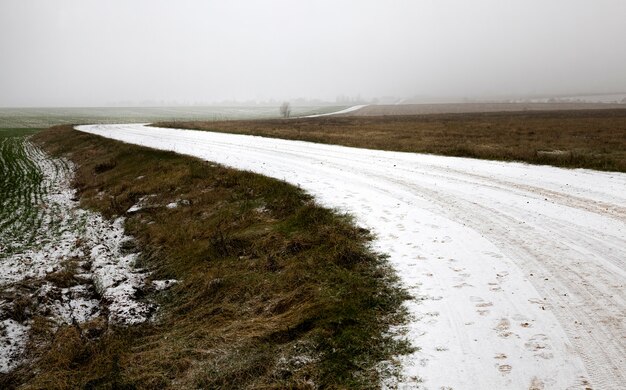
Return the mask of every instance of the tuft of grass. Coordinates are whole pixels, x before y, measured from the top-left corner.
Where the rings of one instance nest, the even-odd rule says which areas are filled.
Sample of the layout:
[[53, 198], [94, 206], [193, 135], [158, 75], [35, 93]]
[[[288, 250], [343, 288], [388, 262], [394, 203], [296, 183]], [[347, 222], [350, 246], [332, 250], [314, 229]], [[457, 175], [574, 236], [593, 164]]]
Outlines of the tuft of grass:
[[[164, 292], [145, 292], [161, 306], [158, 321], [128, 328], [118, 328], [99, 322], [53, 328], [38, 320], [29, 364], [0, 379], [4, 387], [37, 388], [144, 388], [378, 388], [380, 381], [377, 365], [409, 350], [406, 344], [386, 335], [389, 327], [405, 319], [400, 305], [407, 297], [383, 258], [368, 249], [369, 231], [356, 227], [350, 217], [317, 206], [308, 194], [286, 183], [247, 172], [236, 171], [186, 156], [129, 145], [76, 131], [67, 125], [40, 132], [34, 139], [51, 154], [67, 156], [76, 164], [75, 182], [82, 205], [110, 217], [127, 216], [125, 228], [141, 251], [139, 265], [150, 270], [154, 279], [176, 279], [180, 282]], [[69, 285], [72, 281], [67, 274], [51, 275]], [[126, 210], [139, 203], [143, 208], [131, 214]], [[177, 208], [164, 207], [175, 201]]]
[[437, 154], [452, 156], [523, 162], [564, 167], [626, 172], [626, 109], [597, 109], [593, 110], [498, 112], [366, 117], [329, 117], [276, 120], [159, 123], [154, 126], [159, 126], [244, 134], [299, 140], [374, 149]]

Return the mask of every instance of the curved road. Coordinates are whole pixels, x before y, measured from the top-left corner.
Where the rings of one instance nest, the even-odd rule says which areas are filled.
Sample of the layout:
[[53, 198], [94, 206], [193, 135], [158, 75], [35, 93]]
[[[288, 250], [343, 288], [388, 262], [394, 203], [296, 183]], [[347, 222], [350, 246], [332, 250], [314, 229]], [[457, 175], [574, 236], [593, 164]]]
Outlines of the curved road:
[[415, 154], [378, 151], [238, 135], [147, 127], [135, 125], [81, 125], [76, 129], [135, 144], [184, 153], [240, 169], [249, 170], [297, 184], [314, 195], [322, 204], [349, 212], [376, 234], [375, 249], [384, 252], [415, 299], [406, 303], [413, 320], [397, 333], [408, 336], [419, 351], [401, 358], [404, 380], [392, 387], [434, 389], [619, 389], [626, 383], [626, 175], [622, 174]]

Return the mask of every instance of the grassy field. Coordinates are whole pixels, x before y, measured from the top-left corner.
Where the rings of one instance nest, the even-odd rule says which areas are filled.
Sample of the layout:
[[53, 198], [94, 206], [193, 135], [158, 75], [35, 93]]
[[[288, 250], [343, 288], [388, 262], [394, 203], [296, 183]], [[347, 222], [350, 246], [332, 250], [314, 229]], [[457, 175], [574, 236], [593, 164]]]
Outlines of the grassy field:
[[42, 185], [42, 173], [28, 156], [28, 145], [26, 139], [27, 132], [8, 129], [2, 129], [0, 135], [0, 257], [7, 256], [28, 246], [33, 241], [41, 221], [36, 205], [45, 189]]
[[157, 126], [196, 129], [318, 142], [365, 148], [457, 156], [552, 165], [564, 167], [626, 172], [626, 109], [614, 110], [546, 111], [447, 114], [410, 116], [358, 117], [328, 117], [304, 119], [173, 123], [161, 123]]
[[[134, 107], [72, 108], [0, 108], [0, 128], [46, 128], [50, 126], [64, 124], [122, 123], [137, 123], [161, 121], [219, 120], [276, 118], [280, 116], [278, 104], [276, 107], [243, 106], [235, 107], [198, 106], [186, 107]], [[293, 106], [292, 111], [292, 116], [301, 116], [331, 112], [347, 108], [344, 106]]]
[[[55, 332], [46, 327], [33, 325], [31, 362], [0, 378], [1, 388], [21, 387], [26, 389], [85, 388], [378, 388], [378, 363], [406, 350], [406, 344], [386, 336], [389, 326], [402, 321], [401, 303], [406, 297], [382, 258], [368, 250], [369, 232], [354, 226], [348, 217], [317, 206], [310, 197], [297, 188], [280, 181], [230, 169], [185, 156], [133, 146], [78, 132], [65, 125], [41, 132], [33, 139], [53, 156], [67, 156], [77, 165], [75, 183], [83, 206], [100, 212], [109, 217], [126, 215], [126, 231], [134, 236], [141, 253], [139, 266], [151, 271], [154, 279], [175, 279], [180, 282], [166, 292], [146, 291], [162, 307], [158, 321], [127, 328], [109, 326], [101, 320], [61, 327]], [[140, 202], [143, 208], [131, 214], [126, 210]], [[179, 207], [164, 207], [175, 202]]]
[[55, 234], [60, 234], [59, 218], [55, 209], [51, 209], [42, 204], [44, 196], [51, 190], [54, 180], [46, 180], [42, 169], [49, 169], [52, 176], [63, 176], [69, 168], [62, 161], [48, 162], [39, 150], [29, 141], [28, 136], [34, 134], [36, 130], [12, 129], [0, 129], [0, 260], [14, 253], [23, 251], [32, 247], [35, 243], [40, 244], [44, 241], [41, 237], [50, 237]]

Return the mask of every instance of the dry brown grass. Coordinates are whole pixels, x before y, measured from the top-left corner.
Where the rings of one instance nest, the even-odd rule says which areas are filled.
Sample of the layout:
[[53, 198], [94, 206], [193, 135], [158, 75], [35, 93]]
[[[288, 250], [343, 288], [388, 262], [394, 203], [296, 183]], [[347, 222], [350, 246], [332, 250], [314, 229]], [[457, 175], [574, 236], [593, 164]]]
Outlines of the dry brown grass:
[[551, 111], [586, 110], [626, 109], [626, 104], [610, 103], [587, 103], [573, 102], [567, 103], [563, 102], [557, 103], [500, 103], [494, 102], [492, 103], [445, 103], [423, 104], [369, 105], [356, 111], [351, 112], [348, 116], [383, 116], [445, 114], [455, 114], [507, 112], [534, 111]]
[[162, 123], [157, 126], [164, 126], [266, 136], [375, 149], [439, 154], [444, 155], [515, 161], [575, 168], [585, 168], [626, 172], [626, 109], [613, 110], [543, 111], [450, 114], [412, 116], [358, 117], [334, 117], [282, 120]]
[[[34, 138], [52, 154], [69, 156], [77, 165], [76, 182], [82, 204], [109, 217], [127, 214], [126, 228], [142, 251], [140, 265], [151, 270], [155, 279], [174, 278], [181, 282], [166, 292], [145, 291], [146, 297], [157, 300], [162, 310], [157, 322], [128, 328], [116, 328], [100, 320], [53, 331], [44, 318], [35, 318], [32, 352], [33, 362], [0, 379], [0, 385], [28, 389], [109, 388], [312, 388], [377, 387], [378, 375], [375, 364], [403, 350], [404, 346], [383, 335], [390, 324], [401, 321], [400, 305], [406, 295], [394, 285], [394, 277], [381, 258], [367, 250], [368, 232], [353, 226], [349, 218], [315, 205], [311, 198], [300, 190], [281, 181], [229, 169], [190, 157], [133, 146], [74, 131], [68, 126], [49, 129]], [[127, 209], [148, 194], [146, 208], [129, 215]], [[184, 201], [174, 210], [162, 206], [175, 201]], [[53, 276], [71, 282], [70, 275]]]

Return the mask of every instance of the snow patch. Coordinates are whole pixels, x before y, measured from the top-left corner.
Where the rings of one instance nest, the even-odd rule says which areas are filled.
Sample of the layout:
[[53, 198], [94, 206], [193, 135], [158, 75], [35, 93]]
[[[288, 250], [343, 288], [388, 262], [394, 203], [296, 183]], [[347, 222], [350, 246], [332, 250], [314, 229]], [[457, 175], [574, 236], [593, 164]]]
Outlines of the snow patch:
[[155, 308], [152, 304], [138, 301], [136, 297], [139, 291], [145, 284], [147, 273], [136, 269], [135, 262], [138, 255], [133, 253], [129, 254], [123, 254], [122, 245], [133, 239], [124, 234], [124, 218], [119, 218], [108, 224], [98, 215], [93, 217], [96, 223], [88, 225], [87, 236], [95, 239], [90, 244], [91, 249], [90, 256], [92, 262], [91, 269], [93, 276], [93, 282], [98, 292], [107, 303], [109, 312], [109, 320], [115, 323], [129, 325], [140, 323], [146, 321], [149, 315]]
[[0, 373], [6, 373], [13, 369], [18, 362], [28, 339], [28, 335], [29, 327], [11, 319], [7, 319], [0, 322]]
[[[141, 210], [147, 207], [148, 201], [148, 199], [155, 197], [156, 195], [152, 194], [154, 195], [148, 195], [141, 197], [137, 203], [130, 207], [127, 211], [127, 213], [133, 213]], [[144, 176], [139, 176], [142, 177]]]
[[54, 319], [60, 324], [66, 324], [83, 323], [93, 319], [101, 314], [100, 300], [94, 298], [93, 292], [87, 285], [80, 285], [68, 288], [60, 289], [48, 283], [41, 287], [36, 295], [39, 306], [40, 314]]
[[364, 104], [366, 105], [356, 105], [339, 111], [328, 113], [322, 114], [318, 114], [305, 116], [302, 118], [311, 118], [328, 116], [337, 115], [353, 112], [368, 106], [368, 104]]
[[127, 211], [127, 213], [133, 213], [138, 211], [142, 209], [143, 208], [139, 203], [130, 207]]
[[174, 209], [179, 207], [180, 206], [187, 206], [191, 205], [191, 202], [189, 200], [185, 199], [179, 200], [166, 204], [166, 208], [170, 209]]
[[156, 280], [152, 281], [152, 284], [153, 288], [157, 291], [162, 291], [168, 289], [178, 282], [176, 279], [169, 279], [165, 280]]

